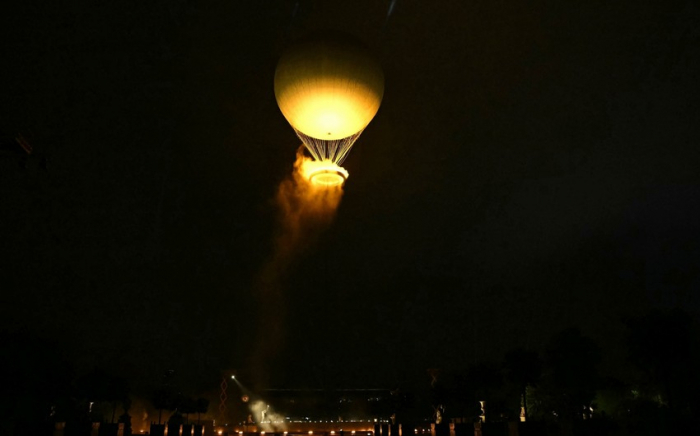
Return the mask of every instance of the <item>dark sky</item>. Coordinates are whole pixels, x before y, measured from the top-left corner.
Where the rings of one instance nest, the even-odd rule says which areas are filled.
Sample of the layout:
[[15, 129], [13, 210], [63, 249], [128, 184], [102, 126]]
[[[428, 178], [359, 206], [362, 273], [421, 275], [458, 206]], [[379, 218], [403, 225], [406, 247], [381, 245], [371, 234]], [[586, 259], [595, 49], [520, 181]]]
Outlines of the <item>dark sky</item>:
[[[556, 331], [574, 324], [606, 347], [606, 356], [614, 356], [623, 332], [621, 318], [656, 307], [700, 310], [699, 94], [700, 8], [693, 2], [526, 1], [398, 0], [387, 18], [390, 1], [167, 1], [105, 3], [82, 1], [21, 3], [3, 12], [0, 79], [2, 146], [0, 153], [0, 300], [3, 330], [26, 329], [55, 341], [79, 366], [103, 365], [137, 380], [151, 380], [167, 368], [177, 369], [183, 384], [203, 388], [217, 385], [218, 370], [245, 367], [256, 340], [258, 304], [252, 284], [271, 251], [276, 219], [273, 197], [278, 184], [289, 174], [299, 142], [277, 107], [272, 88], [275, 62], [294, 39], [321, 28], [349, 32], [364, 40], [377, 54], [385, 70], [386, 88], [382, 107], [345, 162], [351, 174], [335, 221], [296, 263], [284, 289], [286, 339], [271, 377], [276, 386], [388, 386], [426, 376], [426, 368], [457, 368], [498, 357], [516, 345], [539, 349]], [[12, 139], [20, 131], [35, 148], [25, 165]]]

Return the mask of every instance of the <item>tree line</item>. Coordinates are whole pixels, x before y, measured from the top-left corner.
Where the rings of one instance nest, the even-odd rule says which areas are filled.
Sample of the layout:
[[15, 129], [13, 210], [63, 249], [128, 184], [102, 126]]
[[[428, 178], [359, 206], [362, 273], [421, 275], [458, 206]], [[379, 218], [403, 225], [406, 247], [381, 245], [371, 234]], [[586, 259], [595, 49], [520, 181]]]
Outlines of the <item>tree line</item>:
[[[675, 309], [666, 311], [659, 310], [625, 320], [627, 335], [618, 346], [626, 358], [614, 375], [606, 373], [601, 366], [606, 350], [576, 328], [565, 329], [552, 336], [542, 349], [515, 349], [507, 352], [499, 362], [482, 362], [460, 370], [431, 370], [424, 387], [417, 389], [395, 389], [377, 412], [406, 425], [430, 422], [471, 422], [484, 419], [488, 422], [519, 421], [524, 414], [527, 422], [545, 422], [561, 429], [573, 428], [584, 421], [602, 424], [597, 434], [643, 435], [682, 434], [684, 428], [700, 414], [700, 337], [696, 318], [687, 311]], [[50, 434], [55, 422], [107, 423], [128, 422], [133, 392], [127, 380], [98, 368], [78, 374], [53, 343], [40, 340], [26, 332], [0, 333], [4, 380], [0, 384], [0, 434], [34, 434]], [[169, 411], [168, 421], [188, 422], [191, 415], [205, 413], [210, 403], [205, 399], [188, 396], [174, 387], [165, 377], [158, 386], [146, 395], [158, 412], [158, 424], [163, 420], [163, 411]]]
[[[412, 421], [413, 417], [430, 415], [433, 422], [471, 422], [485, 420], [491, 422], [535, 421], [550, 424], [557, 429], [554, 434], [569, 434], [583, 421], [598, 423], [596, 434], [628, 434], [643, 435], [682, 434], [691, 421], [700, 415], [700, 338], [696, 321], [690, 313], [680, 309], [667, 311], [657, 310], [624, 321], [628, 332], [620, 345], [624, 361], [618, 364], [614, 375], [607, 373], [602, 367], [605, 350], [575, 327], [558, 332], [539, 350], [520, 348], [508, 351], [499, 362], [482, 362], [461, 370], [430, 370], [432, 383], [423, 393], [405, 394], [397, 406], [402, 421]], [[430, 404], [433, 410], [426, 410], [426, 403]]]

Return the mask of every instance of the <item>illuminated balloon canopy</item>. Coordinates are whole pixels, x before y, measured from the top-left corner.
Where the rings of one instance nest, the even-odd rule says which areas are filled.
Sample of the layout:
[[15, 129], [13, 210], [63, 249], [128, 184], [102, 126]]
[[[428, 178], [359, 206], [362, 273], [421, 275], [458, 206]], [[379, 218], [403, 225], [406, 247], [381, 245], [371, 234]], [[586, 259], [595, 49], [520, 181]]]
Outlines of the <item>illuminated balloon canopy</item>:
[[[363, 44], [349, 36], [337, 34], [324, 34], [307, 39], [294, 46], [281, 57], [276, 68], [274, 83], [275, 96], [280, 110], [316, 161], [324, 162], [323, 175], [316, 180], [325, 185], [342, 184], [348, 173], [340, 167], [353, 145], [378, 111], [383, 96], [384, 80], [382, 69]], [[342, 179], [339, 184], [332, 181]]]

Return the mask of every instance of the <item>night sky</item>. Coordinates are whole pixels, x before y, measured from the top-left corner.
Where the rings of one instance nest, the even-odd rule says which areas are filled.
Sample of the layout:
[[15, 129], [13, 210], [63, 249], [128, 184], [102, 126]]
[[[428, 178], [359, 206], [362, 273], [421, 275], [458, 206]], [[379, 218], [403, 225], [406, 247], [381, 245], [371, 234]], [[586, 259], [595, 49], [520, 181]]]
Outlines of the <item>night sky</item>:
[[[256, 345], [261, 300], [255, 296], [255, 282], [272, 249], [278, 216], [273, 200], [278, 185], [291, 171], [299, 141], [278, 109], [273, 94], [274, 68], [279, 57], [295, 39], [320, 29], [340, 30], [361, 38], [377, 53], [387, 77], [383, 105], [344, 163], [350, 174], [335, 221], [295, 259], [283, 289], [285, 339], [272, 368], [271, 383], [276, 387], [388, 387], [427, 377], [426, 368], [463, 368], [475, 362], [496, 360], [514, 346], [540, 349], [554, 333], [574, 325], [604, 346], [607, 368], [613, 373], [626, 317], [655, 308], [681, 307], [700, 313], [700, 159], [699, 136], [700, 9], [695, 2], [439, 0], [287, 1], [167, 1], [139, 2], [21, 2], [3, 12], [0, 78], [0, 305], [2, 330], [23, 330], [56, 343], [79, 368], [106, 367], [145, 387], [169, 368], [192, 390], [217, 387], [221, 369], [249, 373], [249, 355]], [[29, 156], [13, 140], [20, 132], [34, 147]]]

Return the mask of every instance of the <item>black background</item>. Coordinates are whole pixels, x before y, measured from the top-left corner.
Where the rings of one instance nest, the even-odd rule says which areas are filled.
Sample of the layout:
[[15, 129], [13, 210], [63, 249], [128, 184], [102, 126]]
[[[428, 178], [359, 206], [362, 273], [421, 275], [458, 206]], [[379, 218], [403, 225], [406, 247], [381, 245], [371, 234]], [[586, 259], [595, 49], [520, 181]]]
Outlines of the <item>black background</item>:
[[[517, 345], [538, 349], [556, 331], [575, 324], [604, 346], [608, 370], [615, 371], [624, 318], [654, 307], [682, 306], [697, 314], [700, 213], [698, 172], [698, 7], [694, 2], [428, 1], [411, 0], [387, 1], [179, 1], [137, 2], [26, 2], [4, 7], [1, 69], [0, 254], [2, 329], [25, 330], [55, 342], [80, 369], [100, 365], [146, 384], [173, 368], [192, 389], [216, 387], [220, 369], [246, 370], [249, 353], [255, 348], [258, 305], [251, 286], [271, 250], [276, 218], [273, 198], [278, 183], [290, 173], [298, 140], [276, 106], [271, 84], [277, 58], [294, 39], [317, 29], [339, 29], [363, 39], [378, 55], [385, 70], [386, 88], [382, 107], [345, 162], [350, 175], [335, 222], [295, 264], [284, 290], [286, 343], [280, 349], [272, 380], [276, 387], [325, 386], [387, 386], [427, 377], [426, 367], [455, 368], [496, 358]], [[35, 148], [29, 157], [12, 140], [21, 132]]]

